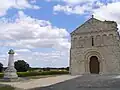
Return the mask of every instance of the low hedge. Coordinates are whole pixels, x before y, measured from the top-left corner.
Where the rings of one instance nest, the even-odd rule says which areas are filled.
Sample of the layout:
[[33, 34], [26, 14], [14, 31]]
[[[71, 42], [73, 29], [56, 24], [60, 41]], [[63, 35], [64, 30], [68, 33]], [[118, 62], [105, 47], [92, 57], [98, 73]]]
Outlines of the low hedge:
[[1, 78], [5, 75], [3, 73], [0, 73], [0, 78]]
[[[69, 74], [69, 72], [67, 71], [45, 71], [41, 72], [17, 72], [17, 75], [20, 77], [25, 77], [32, 76], [45, 75], [58, 75], [65, 74]], [[1, 78], [5, 75], [3, 73], [0, 73], [0, 78]]]
[[19, 77], [23, 77], [32, 76], [45, 75], [56, 75], [65, 74], [69, 74], [69, 72], [67, 71], [45, 71], [41, 72], [19, 72], [17, 73]]

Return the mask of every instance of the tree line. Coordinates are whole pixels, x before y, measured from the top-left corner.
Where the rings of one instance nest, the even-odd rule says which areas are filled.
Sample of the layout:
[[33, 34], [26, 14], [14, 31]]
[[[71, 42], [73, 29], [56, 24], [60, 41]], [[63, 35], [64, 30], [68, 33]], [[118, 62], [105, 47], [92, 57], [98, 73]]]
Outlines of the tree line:
[[[29, 64], [25, 61], [23, 60], [18, 60], [14, 62], [14, 66], [18, 73], [19, 72], [25, 72], [29, 70], [29, 71], [40, 70], [44, 71], [57, 70], [67, 70], [68, 72], [69, 68], [70, 67], [64, 67], [66, 68], [62, 67], [64, 68], [52, 68], [48, 67], [42, 68], [31, 68]], [[0, 72], [3, 72], [6, 68], [7, 67], [4, 68], [2, 63], [0, 63]]]

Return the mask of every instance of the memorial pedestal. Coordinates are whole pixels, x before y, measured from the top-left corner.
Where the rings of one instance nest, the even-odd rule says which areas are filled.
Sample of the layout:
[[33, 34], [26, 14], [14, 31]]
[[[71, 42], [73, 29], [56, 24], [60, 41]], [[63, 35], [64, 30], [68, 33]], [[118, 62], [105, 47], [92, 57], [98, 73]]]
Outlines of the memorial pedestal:
[[14, 52], [11, 48], [11, 51], [10, 49], [8, 53], [9, 55], [8, 67], [7, 68], [4, 72], [4, 80], [7, 81], [13, 81], [18, 79], [18, 74], [17, 76], [16, 69], [14, 67]]

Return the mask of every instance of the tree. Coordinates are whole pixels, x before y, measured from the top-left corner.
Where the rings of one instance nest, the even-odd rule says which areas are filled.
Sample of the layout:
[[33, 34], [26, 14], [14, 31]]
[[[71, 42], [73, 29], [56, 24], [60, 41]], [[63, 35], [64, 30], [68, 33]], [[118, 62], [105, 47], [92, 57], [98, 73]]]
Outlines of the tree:
[[43, 68], [43, 71], [50, 71], [50, 67], [45, 67], [47, 68]]
[[14, 64], [17, 71], [18, 72], [24, 72], [28, 71], [29, 67], [29, 64], [23, 60], [19, 60], [14, 63]]
[[0, 72], [4, 71], [3, 70], [3, 65], [4, 64], [0, 63]]
[[66, 70], [69, 71], [69, 67], [66, 67]]

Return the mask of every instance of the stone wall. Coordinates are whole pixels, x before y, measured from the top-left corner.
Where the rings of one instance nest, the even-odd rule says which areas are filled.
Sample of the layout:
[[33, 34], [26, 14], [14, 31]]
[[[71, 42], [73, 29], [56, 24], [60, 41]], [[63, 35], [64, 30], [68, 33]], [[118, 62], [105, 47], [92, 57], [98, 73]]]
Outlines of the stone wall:
[[[75, 32], [71, 33], [71, 42], [70, 65], [70, 70], [71, 74], [82, 74], [89, 73], [89, 58], [86, 59], [85, 57], [86, 53], [84, 52], [89, 52], [91, 56], [94, 55], [92, 56], [96, 55], [98, 58], [100, 55], [100, 58], [99, 58], [101, 66], [100, 67], [100, 73], [103, 74], [116, 74], [120, 73], [120, 44], [119, 39], [120, 41], [119, 35], [117, 31], [117, 26], [115, 22], [112, 22], [104, 21], [104, 23], [95, 19], [96, 20], [87, 20], [89, 21], [84, 24], [86, 25], [83, 25], [75, 30]], [[93, 41], [94, 45], [92, 45], [92, 39], [93, 37]], [[82, 31], [81, 29], [82, 27]], [[101, 27], [101, 31], [100, 29]]]

